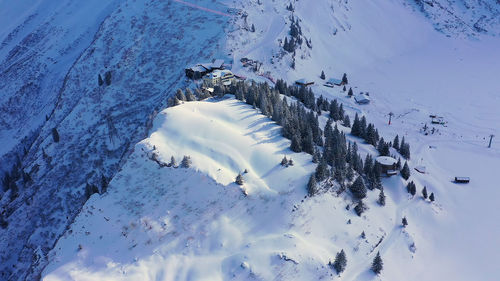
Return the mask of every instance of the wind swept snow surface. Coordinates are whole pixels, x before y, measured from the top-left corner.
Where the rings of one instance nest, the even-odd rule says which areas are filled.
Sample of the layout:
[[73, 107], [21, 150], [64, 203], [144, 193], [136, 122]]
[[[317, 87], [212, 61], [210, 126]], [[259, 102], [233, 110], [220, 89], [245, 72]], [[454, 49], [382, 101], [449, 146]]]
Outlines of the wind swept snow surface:
[[[367, 203], [371, 210], [360, 218], [351, 210], [346, 210], [346, 200], [329, 193], [305, 199], [307, 181], [315, 166], [311, 161], [311, 156], [303, 153], [294, 153], [289, 150], [289, 142], [278, 134], [280, 127], [251, 107], [230, 97], [221, 101], [208, 101], [190, 102], [162, 111], [156, 119], [153, 132], [150, 137], [139, 143], [121, 171], [112, 181], [106, 194], [92, 196], [72, 225], [48, 256], [51, 262], [44, 272], [43, 280], [298, 280], [313, 280], [333, 276], [334, 272], [327, 265], [341, 249], [345, 249], [349, 260], [347, 272], [357, 273], [365, 269], [362, 260], [371, 259], [377, 244], [389, 248], [394, 239], [379, 243], [393, 231], [392, 237], [401, 233], [396, 205], [389, 197], [385, 208], [376, 206], [377, 192], [369, 192]], [[190, 155], [194, 164], [189, 169], [160, 166], [149, 158], [156, 152], [159, 160], [169, 162], [171, 154], [179, 161], [182, 155]], [[233, 182], [236, 175], [244, 169], [249, 170], [243, 176], [245, 182], [241, 187]], [[279, 164], [284, 154], [294, 160], [295, 165], [285, 168]], [[394, 178], [390, 184], [402, 190], [402, 181]], [[359, 237], [363, 230], [366, 234], [365, 240]], [[404, 197], [395, 192], [397, 201]], [[242, 188], [248, 190], [247, 196], [242, 192]]]

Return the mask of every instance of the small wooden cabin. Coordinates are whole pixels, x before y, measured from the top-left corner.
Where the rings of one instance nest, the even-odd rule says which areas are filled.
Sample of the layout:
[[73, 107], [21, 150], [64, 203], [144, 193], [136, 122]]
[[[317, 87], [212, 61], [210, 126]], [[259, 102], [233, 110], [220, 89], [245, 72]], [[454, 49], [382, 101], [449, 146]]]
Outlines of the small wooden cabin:
[[361, 104], [369, 104], [371, 100], [370, 99], [368, 95], [364, 94], [359, 94], [354, 97], [354, 98], [356, 102], [356, 103]]
[[375, 159], [381, 168], [381, 173], [385, 174], [389, 176], [397, 174], [396, 168], [397, 160], [391, 157], [387, 156], [380, 156]]
[[296, 84], [300, 86], [306, 86], [304, 87], [310, 86], [314, 84], [314, 81], [310, 81], [305, 79], [306, 78], [301, 78], [303, 79], [296, 80], [295, 83]]
[[342, 80], [334, 78], [331, 78], [323, 85], [327, 87], [331, 87], [333, 88], [335, 86], [341, 86], [343, 85]]
[[455, 177], [454, 182], [457, 183], [468, 183], [470, 182], [470, 178], [468, 177]]

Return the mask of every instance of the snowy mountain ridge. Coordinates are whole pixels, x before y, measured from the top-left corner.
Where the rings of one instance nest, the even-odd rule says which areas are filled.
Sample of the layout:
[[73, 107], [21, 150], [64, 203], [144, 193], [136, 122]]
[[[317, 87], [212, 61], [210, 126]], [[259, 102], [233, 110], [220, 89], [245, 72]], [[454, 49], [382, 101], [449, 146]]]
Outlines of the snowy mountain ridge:
[[[385, 136], [404, 134], [412, 144], [413, 166], [426, 165], [435, 169], [430, 176], [416, 176], [420, 186], [432, 184], [442, 207], [432, 225], [449, 234], [464, 230], [454, 222], [459, 220], [473, 230], [466, 231], [479, 240], [466, 246], [456, 247], [461, 241], [453, 239], [445, 242], [437, 232], [423, 233], [411, 227], [425, 224], [430, 214], [420, 216], [420, 207], [409, 209], [410, 235], [420, 246], [414, 263], [421, 278], [426, 270], [447, 278], [445, 271], [454, 272], [456, 281], [478, 278], [477, 272], [465, 269], [459, 250], [478, 257], [482, 254], [495, 258], [494, 247], [487, 247], [479, 241], [496, 241], [497, 228], [485, 235], [478, 230], [490, 227], [476, 217], [483, 215], [473, 208], [458, 209], [466, 202], [472, 201], [471, 206], [495, 206], [491, 195], [485, 201], [468, 189], [460, 189], [448, 198], [448, 190], [456, 187], [449, 183], [450, 176], [458, 174], [473, 175], [472, 189], [487, 188], [482, 192], [492, 193], [489, 167], [496, 165], [498, 139], [493, 139], [493, 150], [483, 151], [487, 136], [498, 133], [499, 115], [495, 113], [500, 103], [497, 75], [500, 71], [500, 60], [498, 56], [499, 1], [470, 0], [458, 1], [409, 1], [391, 0], [363, 3], [356, 1], [315, 1], [315, 6], [306, 1], [217, 1], [198, 1], [146, 1], [78, 2], [22, 1], [0, 3], [0, 109], [1, 171], [10, 173], [9, 187], [0, 190], [1, 222], [8, 222], [8, 227], [0, 229], [0, 279], [36, 280], [50, 260], [47, 255], [80, 212], [80, 207], [87, 211], [96, 194], [86, 206], [85, 188], [90, 185], [104, 192], [108, 186], [118, 188], [113, 183], [114, 176], [128, 163], [135, 144], [148, 135], [154, 118], [177, 88], [188, 85], [183, 72], [185, 66], [215, 58], [223, 58], [232, 63], [233, 71], [260, 81], [266, 80], [263, 76], [285, 79], [290, 82], [303, 77], [316, 81], [315, 94], [341, 100], [351, 112], [365, 115], [372, 120]], [[322, 69], [331, 77], [339, 77], [347, 72], [355, 92], [369, 91], [373, 99], [371, 106], [359, 107], [338, 89], [326, 90], [318, 77]], [[283, 50], [284, 38], [289, 35], [292, 14], [300, 23], [304, 41], [293, 56]], [[444, 115], [448, 127], [438, 127], [439, 135], [424, 136], [419, 132], [431, 113]], [[443, 265], [446, 270], [427, 263], [435, 253], [429, 249], [438, 245], [443, 248], [442, 258], [455, 257]], [[262, 68], [254, 74], [238, 62], [244, 56], [263, 62]], [[355, 258], [360, 267], [351, 265], [348, 280], [357, 277], [368, 261]], [[387, 277], [401, 278], [403, 273], [394, 269], [401, 264], [387, 264]], [[385, 261], [401, 259], [402, 251], [387, 250]], [[98, 85], [98, 76], [110, 71], [111, 85]], [[324, 204], [309, 206], [318, 211], [331, 205], [329, 199], [319, 198]], [[336, 248], [320, 258], [314, 255], [314, 265], [323, 264]], [[218, 181], [227, 184], [239, 167], [234, 167], [230, 174], [222, 176]], [[199, 177], [215, 176], [217, 171], [207, 168], [200, 171]], [[406, 206], [402, 193], [390, 196], [400, 206]], [[395, 112], [394, 126], [385, 126], [388, 112]], [[484, 281], [494, 269], [482, 264]], [[405, 240], [396, 240], [392, 248], [407, 248]], [[489, 164], [483, 172], [473, 168], [478, 162]], [[384, 231], [388, 233], [395, 222], [386, 222]], [[182, 176], [176, 170], [166, 178]], [[293, 13], [285, 8], [291, 3], [295, 6]], [[357, 228], [345, 242], [350, 244]], [[326, 229], [324, 236], [339, 230]], [[239, 15], [226, 7], [243, 11]], [[472, 160], [464, 164], [461, 157]], [[253, 23], [257, 32], [250, 32]], [[343, 219], [345, 214], [333, 213]], [[70, 242], [67, 249], [75, 249]]]

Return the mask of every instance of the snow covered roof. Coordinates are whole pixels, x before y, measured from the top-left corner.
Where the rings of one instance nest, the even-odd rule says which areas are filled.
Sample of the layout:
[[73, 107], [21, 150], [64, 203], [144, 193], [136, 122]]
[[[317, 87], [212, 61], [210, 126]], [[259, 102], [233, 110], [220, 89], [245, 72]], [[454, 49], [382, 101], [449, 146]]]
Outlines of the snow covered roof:
[[216, 59], [212, 64], [212, 68], [222, 68], [223, 64], [224, 64], [224, 60], [222, 59]]
[[391, 157], [387, 156], [380, 156], [376, 158], [376, 161], [380, 164], [386, 166], [390, 166], [397, 163], [397, 160]]
[[368, 103], [370, 102], [370, 98], [367, 95], [363, 94], [359, 94], [354, 97], [356, 102], [359, 103], [363, 104]]
[[342, 80], [334, 78], [330, 78], [326, 83], [335, 85], [339, 85], [342, 84]]
[[207, 70], [211, 70], [212, 68], [212, 63], [200, 63], [199, 65], [206, 69]]
[[295, 83], [301, 85], [310, 85], [314, 84], [314, 82], [309, 80], [304, 79], [306, 78], [303, 78], [296, 80]]
[[203, 72], [207, 70], [203, 67], [199, 65], [195, 65], [197, 66], [190, 67], [191, 70], [197, 72]]

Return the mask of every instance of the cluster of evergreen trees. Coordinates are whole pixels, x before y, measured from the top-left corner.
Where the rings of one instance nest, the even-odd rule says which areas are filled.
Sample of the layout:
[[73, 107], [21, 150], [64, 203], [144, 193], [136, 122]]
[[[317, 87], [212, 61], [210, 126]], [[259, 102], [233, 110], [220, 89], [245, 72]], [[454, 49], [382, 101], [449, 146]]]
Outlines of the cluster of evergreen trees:
[[399, 143], [399, 137], [397, 134], [392, 144], [393, 147], [406, 159], [410, 159], [410, 147], [409, 143], [405, 142], [404, 135], [402, 138], [401, 143]]
[[[313, 162], [318, 164], [315, 172], [310, 178], [307, 188], [309, 196], [316, 195], [319, 190], [316, 184], [331, 177], [339, 183], [340, 187], [339, 192], [349, 189], [354, 199], [358, 201], [359, 210], [365, 210], [363, 203], [359, 201], [366, 197], [367, 190], [380, 189], [379, 204], [385, 206], [385, 197], [383, 193], [380, 175], [381, 167], [369, 153], [363, 161], [358, 151], [357, 143], [348, 142], [345, 135], [334, 122], [339, 121], [348, 128], [350, 124], [349, 116], [344, 112], [343, 105], [336, 100], [329, 101], [321, 96], [316, 99], [311, 89], [294, 85], [288, 85], [284, 80], [278, 80], [273, 88], [266, 83], [246, 82], [241, 81], [233, 83], [229, 86], [219, 87], [214, 91], [217, 96], [222, 96], [226, 94], [234, 94], [236, 98], [256, 108], [278, 124], [282, 126], [282, 135], [291, 141], [291, 150], [295, 152], [305, 152], [313, 155]], [[356, 115], [350, 132], [354, 135], [362, 137], [369, 143], [377, 147], [383, 155], [387, 155], [389, 148], [394, 143], [388, 143], [379, 137], [378, 131], [373, 124], [367, 124], [366, 118]], [[183, 101], [188, 101], [205, 98], [198, 90], [196, 96], [190, 89], [184, 91], [178, 90], [174, 98], [168, 102], [174, 105]], [[322, 131], [319, 125], [318, 115], [323, 111], [328, 111], [330, 117]], [[289, 102], [290, 98], [282, 98], [282, 96], [295, 98], [298, 102]], [[291, 165], [285, 158], [281, 161], [283, 165]], [[396, 166], [400, 168], [400, 160]]]
[[357, 113], [356, 113], [352, 126], [351, 130], [351, 134], [358, 137], [362, 138], [369, 144], [376, 146], [380, 139], [380, 137], [378, 131], [372, 123], [368, 124], [365, 116], [362, 116], [360, 119]]
[[299, 18], [295, 19], [293, 15], [292, 15], [290, 19], [291, 21], [289, 34], [290, 36], [290, 40], [288, 40], [288, 36], [286, 37], [285, 38], [283, 48], [286, 51], [290, 53], [294, 53], [297, 48], [303, 43], [302, 35], [302, 31], [299, 22]]

